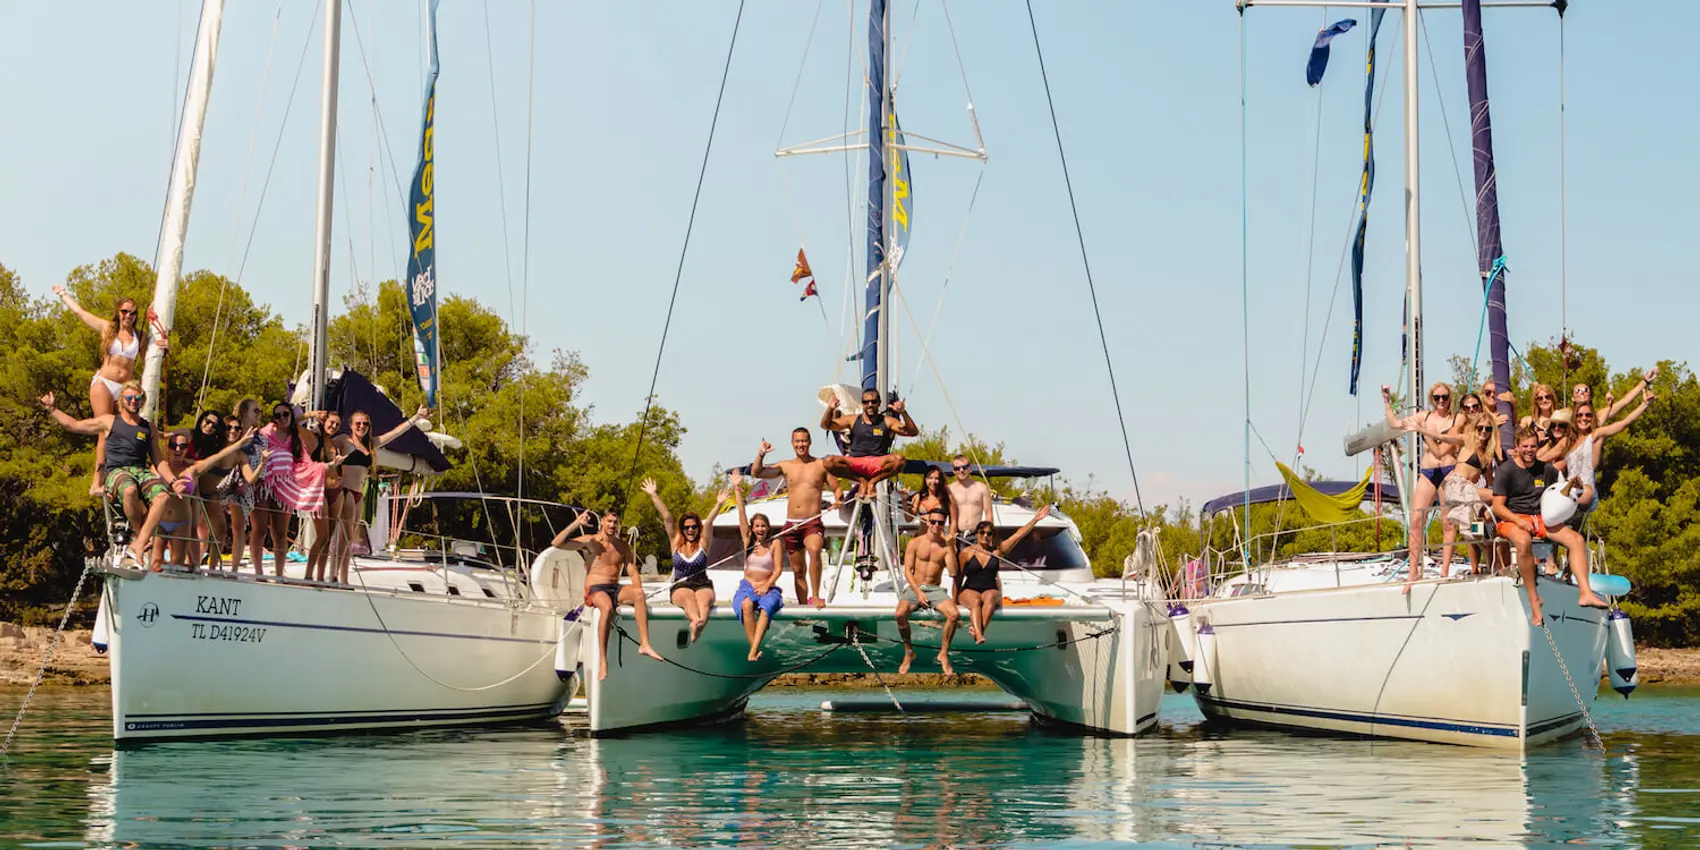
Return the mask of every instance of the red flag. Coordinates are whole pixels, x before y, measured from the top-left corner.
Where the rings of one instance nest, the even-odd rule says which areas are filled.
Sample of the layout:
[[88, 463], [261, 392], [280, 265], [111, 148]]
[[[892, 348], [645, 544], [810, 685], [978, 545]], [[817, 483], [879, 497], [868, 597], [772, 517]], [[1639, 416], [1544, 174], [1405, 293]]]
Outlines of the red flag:
[[807, 260], [803, 249], [799, 248], [797, 258], [791, 278], [793, 284], [797, 283], [805, 278], [812, 278], [813, 274]]
[[805, 301], [812, 296], [818, 296], [815, 281], [811, 279], [806, 285], [803, 293], [799, 300]]

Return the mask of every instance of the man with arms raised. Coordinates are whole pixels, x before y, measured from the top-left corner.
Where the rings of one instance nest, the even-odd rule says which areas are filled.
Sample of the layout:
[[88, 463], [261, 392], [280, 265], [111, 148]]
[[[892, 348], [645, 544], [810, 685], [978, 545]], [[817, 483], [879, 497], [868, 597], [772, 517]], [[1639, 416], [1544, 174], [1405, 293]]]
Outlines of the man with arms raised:
[[[1530, 601], [1532, 625], [1540, 626], [1543, 622], [1540, 597], [1537, 588], [1536, 564], [1532, 552], [1532, 540], [1543, 538], [1565, 546], [1568, 552], [1568, 563], [1578, 585], [1580, 605], [1604, 609], [1609, 605], [1593, 592], [1588, 581], [1589, 568], [1585, 543], [1579, 533], [1563, 525], [1548, 528], [1541, 515], [1541, 500], [1545, 487], [1563, 478], [1553, 464], [1536, 461], [1539, 439], [1533, 427], [1524, 425], [1516, 431], [1514, 448], [1509, 459], [1499, 465], [1495, 471], [1493, 490], [1493, 511], [1498, 521], [1496, 530], [1516, 547], [1518, 566]], [[1572, 477], [1570, 484], [1579, 491], [1580, 480]]]
[[995, 523], [991, 491], [986, 481], [973, 479], [971, 463], [966, 456], [958, 455], [951, 461], [954, 480], [948, 485], [952, 500], [957, 507], [959, 527], [962, 534], [973, 533], [982, 520]]
[[807, 428], [799, 427], [792, 432], [791, 441], [796, 457], [770, 466], [765, 463], [765, 455], [772, 450], [771, 443], [763, 440], [750, 470], [751, 478], [785, 477], [787, 489], [787, 522], [778, 537], [791, 559], [797, 600], [824, 609], [826, 602], [821, 595], [822, 557], [825, 529], [820, 517], [823, 506], [822, 492], [837, 489], [837, 481], [826, 469], [824, 461], [811, 455], [811, 434]]
[[[619, 538], [619, 513], [611, 509], [603, 514], [598, 531], [593, 534], [573, 536], [590, 517], [589, 510], [583, 511], [553, 539], [552, 545], [558, 549], [583, 551], [589, 559], [585, 604], [594, 607], [600, 612], [598, 633], [599, 668], [598, 679], [605, 679], [608, 671], [607, 651], [614, 615], [619, 604], [630, 604], [634, 609], [639, 641], [639, 653], [659, 661], [665, 660], [651, 647], [648, 630], [648, 612], [639, 569], [629, 545]], [[632, 584], [622, 587], [619, 583], [621, 571], [629, 574]]]
[[105, 455], [97, 458], [97, 478], [102, 481], [107, 498], [120, 503], [134, 533], [130, 548], [131, 555], [138, 564], [144, 563], [156, 528], [165, 514], [174, 481], [161, 478], [154, 467], [162, 458], [158, 434], [140, 412], [146, 396], [139, 381], [132, 378], [120, 386], [117, 413], [98, 415], [86, 420], [77, 420], [56, 408], [53, 392], [41, 397], [40, 404], [64, 428], [72, 433], [105, 438]]
[[836, 401], [830, 402], [821, 419], [820, 427], [833, 431], [849, 433], [849, 446], [845, 455], [823, 458], [826, 471], [841, 478], [852, 478], [862, 482], [857, 498], [872, 498], [878, 483], [899, 473], [903, 465], [903, 457], [891, 451], [896, 436], [915, 437], [920, 431], [901, 400], [893, 400], [885, 414], [880, 412], [881, 395], [876, 389], [864, 389], [862, 396], [863, 411], [854, 415], [840, 415]]
[[895, 616], [905, 652], [898, 673], [907, 673], [914, 659], [908, 615], [914, 610], [934, 608], [945, 618], [938, 660], [943, 673], [950, 675], [955, 673], [948, 658], [949, 646], [959, 620], [959, 608], [943, 586], [946, 573], [955, 578], [958, 572], [956, 546], [945, 535], [949, 520], [942, 509], [936, 508], [924, 515], [925, 533], [910, 541], [905, 549], [904, 570], [907, 586], [900, 594]]

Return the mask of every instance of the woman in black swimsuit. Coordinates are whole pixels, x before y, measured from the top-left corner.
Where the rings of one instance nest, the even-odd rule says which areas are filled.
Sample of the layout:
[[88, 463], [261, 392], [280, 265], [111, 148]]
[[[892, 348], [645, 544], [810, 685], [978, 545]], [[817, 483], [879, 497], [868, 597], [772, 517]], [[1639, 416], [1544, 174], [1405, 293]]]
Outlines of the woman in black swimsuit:
[[944, 471], [938, 467], [930, 467], [924, 475], [922, 488], [913, 494], [908, 501], [908, 511], [913, 517], [920, 518], [933, 509], [943, 509], [950, 523], [946, 535], [948, 539], [955, 540], [959, 531], [957, 511], [949, 490], [944, 481]]
[[985, 632], [996, 609], [1001, 606], [1003, 595], [999, 570], [1005, 556], [1050, 513], [1050, 505], [1040, 508], [1026, 524], [1000, 542], [996, 528], [990, 521], [981, 521], [975, 529], [974, 543], [961, 549], [958, 556], [959, 571], [956, 577], [956, 602], [970, 613], [970, 632], [977, 644], [985, 642]]
[[662, 520], [670, 545], [672, 568], [670, 601], [685, 612], [690, 622], [690, 642], [699, 637], [714, 606], [715, 597], [713, 584], [707, 572], [709, 565], [708, 554], [713, 538], [712, 520], [732, 498], [731, 490], [721, 489], [706, 521], [695, 512], [685, 512], [677, 526], [669, 510], [657, 493], [657, 484], [653, 478], [647, 478], [640, 484], [643, 491], [648, 494]]
[[349, 433], [336, 433], [331, 441], [336, 451], [343, 456], [341, 486], [344, 493], [338, 505], [340, 518], [339, 527], [335, 533], [337, 544], [330, 558], [331, 570], [327, 580], [347, 584], [353, 545], [358, 538], [364, 507], [364, 494], [369, 474], [374, 465], [374, 453], [380, 448], [398, 438], [427, 417], [430, 410], [422, 405], [415, 414], [381, 436], [373, 437], [371, 419], [365, 411], [356, 410], [348, 416]]

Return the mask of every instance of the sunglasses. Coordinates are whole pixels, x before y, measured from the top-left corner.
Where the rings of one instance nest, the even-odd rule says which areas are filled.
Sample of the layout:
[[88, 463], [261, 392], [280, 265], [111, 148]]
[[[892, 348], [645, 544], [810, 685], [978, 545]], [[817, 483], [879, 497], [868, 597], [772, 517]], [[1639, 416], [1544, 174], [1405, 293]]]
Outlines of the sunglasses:
[[278, 410], [273, 412], [272, 418], [277, 419], [284, 418], [288, 418], [292, 416], [292, 412], [288, 410]]
[[1534, 397], [1536, 401], [1554, 401], [1554, 396], [1550, 395], [1538, 395]]
[[189, 444], [185, 442], [173, 442], [168, 445], [169, 449], [175, 451], [182, 451], [188, 448]]
[[1430, 397], [1437, 402], [1445, 401], [1450, 399], [1450, 394], [1435, 394]]
[[351, 427], [369, 427], [370, 425], [369, 421], [363, 420], [356, 420], [350, 423]]
[[862, 404], [867, 405], [876, 405], [880, 402], [878, 398], [866, 398], [862, 400]]
[[1466, 412], [1472, 412], [1481, 410], [1482, 408], [1481, 404], [1476, 403], [1467, 402], [1460, 406], [1462, 410]]
[[137, 315], [138, 311], [133, 309], [129, 310], [120, 309], [118, 312], [119, 315], [124, 316], [133, 316]]
[[144, 401], [145, 396], [139, 395], [127, 395], [122, 398], [127, 403], [140, 403]]
[[695, 531], [701, 531], [701, 526], [697, 524], [687, 524], [682, 526], [682, 531], [686, 532]]
[[952, 469], [959, 472], [963, 471], [967, 471], [969, 467], [965, 465], [953, 465]]
[[1590, 413], [1576, 413], [1576, 419], [1581, 420], [1591, 420], [1594, 418], [1594, 414]]
[[927, 518], [924, 522], [930, 526], [936, 525], [941, 526], [946, 525], [948, 521], [943, 520]]

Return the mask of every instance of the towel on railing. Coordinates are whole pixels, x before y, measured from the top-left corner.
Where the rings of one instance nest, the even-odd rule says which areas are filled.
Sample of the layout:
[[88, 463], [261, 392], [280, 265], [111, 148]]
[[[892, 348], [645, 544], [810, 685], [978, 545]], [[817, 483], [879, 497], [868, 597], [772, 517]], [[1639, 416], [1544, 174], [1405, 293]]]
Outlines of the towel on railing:
[[324, 484], [326, 473], [325, 464], [292, 455], [289, 435], [278, 430], [273, 423], [261, 429], [260, 436], [266, 440], [271, 452], [262, 473], [267, 490], [279, 503], [292, 510], [317, 514], [325, 508]]

